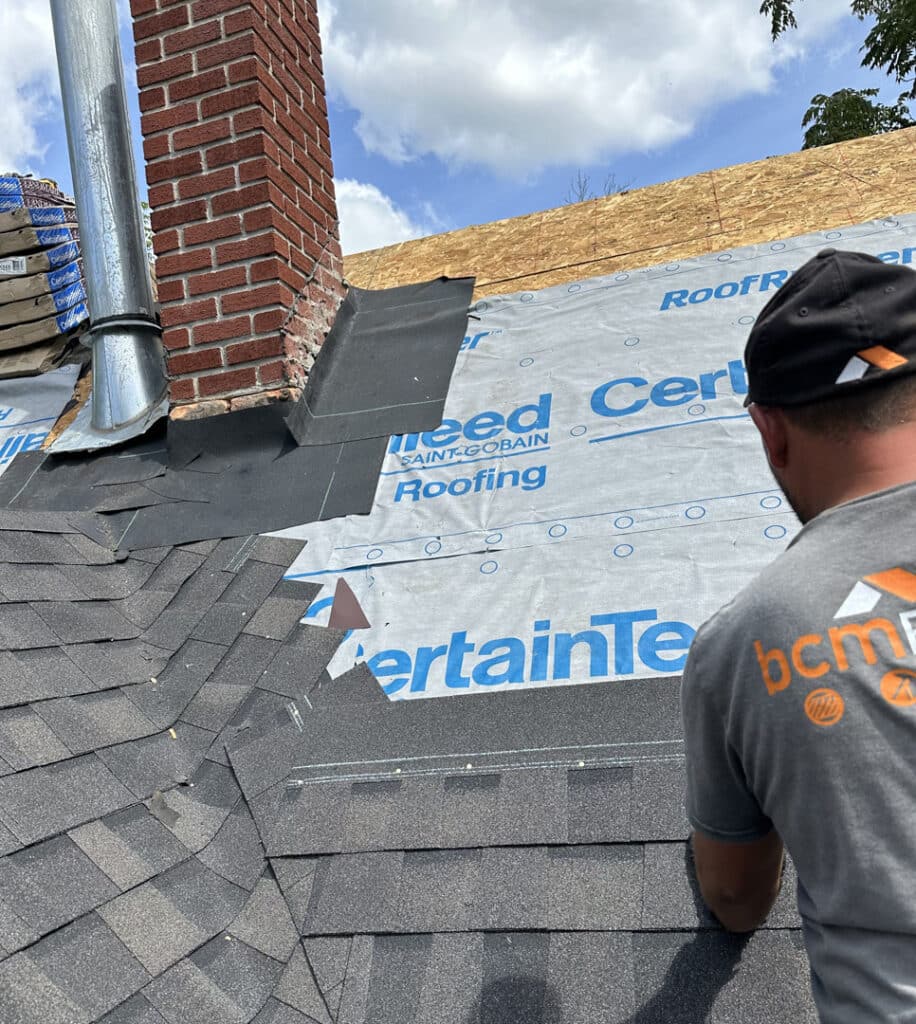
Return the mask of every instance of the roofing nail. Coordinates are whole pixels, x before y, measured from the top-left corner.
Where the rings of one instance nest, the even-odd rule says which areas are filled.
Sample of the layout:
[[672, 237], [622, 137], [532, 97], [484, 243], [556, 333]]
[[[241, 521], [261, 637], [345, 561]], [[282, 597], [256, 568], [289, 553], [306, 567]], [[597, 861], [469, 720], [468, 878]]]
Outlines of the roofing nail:
[[302, 732], [304, 728], [302, 718], [298, 708], [295, 703], [291, 701], [286, 706], [287, 713], [299, 732]]

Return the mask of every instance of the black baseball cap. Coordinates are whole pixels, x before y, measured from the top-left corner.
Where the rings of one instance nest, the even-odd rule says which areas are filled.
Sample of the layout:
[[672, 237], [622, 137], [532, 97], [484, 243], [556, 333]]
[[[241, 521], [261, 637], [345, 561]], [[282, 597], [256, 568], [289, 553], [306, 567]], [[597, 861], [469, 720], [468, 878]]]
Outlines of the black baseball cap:
[[749, 335], [745, 350], [749, 389], [745, 405], [795, 406], [869, 387], [916, 371], [916, 273], [907, 267], [888, 264], [866, 253], [825, 249], [800, 267], [765, 305]]

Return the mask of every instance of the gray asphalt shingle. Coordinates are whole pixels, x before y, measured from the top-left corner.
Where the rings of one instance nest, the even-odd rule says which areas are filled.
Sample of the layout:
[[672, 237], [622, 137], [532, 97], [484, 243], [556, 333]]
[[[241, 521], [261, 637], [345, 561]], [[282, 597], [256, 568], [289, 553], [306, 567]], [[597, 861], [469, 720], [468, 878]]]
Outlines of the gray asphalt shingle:
[[13, 854], [0, 861], [0, 900], [38, 935], [48, 933], [94, 909], [118, 894], [118, 889], [110, 879], [97, 868], [72, 840], [65, 836], [59, 836]]
[[141, 804], [135, 804], [125, 809], [78, 827], [69, 834], [72, 839], [94, 863], [122, 890], [126, 890], [163, 873], [189, 856], [190, 851]]
[[100, 817], [135, 802], [135, 798], [93, 753], [70, 760], [0, 778], [0, 813], [5, 823], [23, 843], [30, 843]]
[[[333, 680], [325, 670], [345, 634], [299, 621], [319, 587], [282, 578], [303, 542], [250, 536], [113, 555], [105, 546], [126, 520], [0, 511], [0, 1021], [4, 1024], [530, 1024], [789, 1023], [814, 1021], [790, 868], [767, 928], [745, 943], [724, 935], [699, 901], [685, 857], [682, 766], [676, 679], [451, 701], [390, 704], [364, 664]], [[519, 738], [560, 755], [525, 762], [512, 752]], [[423, 773], [401, 770], [408, 755], [421, 760]], [[300, 715], [301, 733], [287, 711], [291, 701]], [[669, 743], [660, 754], [648, 743], [660, 737]]]

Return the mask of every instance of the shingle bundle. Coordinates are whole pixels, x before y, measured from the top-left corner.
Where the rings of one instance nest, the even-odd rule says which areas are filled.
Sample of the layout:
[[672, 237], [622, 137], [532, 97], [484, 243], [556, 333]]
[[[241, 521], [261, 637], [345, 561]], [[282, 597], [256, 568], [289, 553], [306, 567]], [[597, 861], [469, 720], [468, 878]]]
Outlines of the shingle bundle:
[[0, 177], [0, 378], [40, 374], [59, 366], [75, 348], [76, 341], [89, 319], [80, 255], [78, 231], [73, 201], [49, 181], [11, 175]]

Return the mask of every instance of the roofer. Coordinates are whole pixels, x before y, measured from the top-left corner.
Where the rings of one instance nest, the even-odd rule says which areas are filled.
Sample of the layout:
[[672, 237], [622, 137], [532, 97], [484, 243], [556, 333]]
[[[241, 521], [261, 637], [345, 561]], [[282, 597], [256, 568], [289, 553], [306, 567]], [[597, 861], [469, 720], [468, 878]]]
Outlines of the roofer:
[[688, 781], [687, 803], [697, 875], [704, 898], [724, 927], [748, 932], [763, 923], [779, 890], [784, 843], [798, 872], [798, 902], [811, 969], [813, 994], [824, 1024], [862, 1024], [875, 1021], [916, 1022], [916, 273], [864, 254], [825, 250], [802, 266], [761, 311], [746, 346], [750, 409], [775, 477], [804, 526], [783, 554], [699, 631], [689, 654], [682, 690]]

